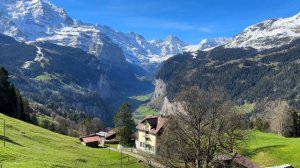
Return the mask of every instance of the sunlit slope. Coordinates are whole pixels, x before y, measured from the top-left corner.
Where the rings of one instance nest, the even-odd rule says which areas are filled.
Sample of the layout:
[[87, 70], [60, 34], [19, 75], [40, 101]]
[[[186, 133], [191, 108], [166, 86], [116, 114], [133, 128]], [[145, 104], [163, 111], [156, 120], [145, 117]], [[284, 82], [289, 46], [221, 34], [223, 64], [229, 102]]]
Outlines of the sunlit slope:
[[[0, 162], [2, 162], [3, 168], [76, 168], [114, 167], [119, 167], [119, 160], [120, 156], [119, 153], [111, 151], [107, 149], [96, 149], [85, 147], [79, 143], [78, 139], [54, 133], [36, 126], [28, 124], [18, 120], [0, 114], [0, 118], [4, 118], [6, 121], [6, 131], [7, 141], [6, 146], [4, 149], [2, 140], [0, 142]], [[123, 155], [123, 167], [138, 168], [143, 166], [134, 158]], [[1, 139], [3, 139], [3, 121], [0, 120], [0, 133]]]
[[248, 142], [248, 148], [247, 152], [249, 157], [251, 157], [253, 161], [254, 161], [261, 166], [271, 166], [285, 164], [291, 164], [295, 167], [300, 167], [300, 138], [286, 138], [275, 134], [258, 132], [254, 132], [253, 135]]

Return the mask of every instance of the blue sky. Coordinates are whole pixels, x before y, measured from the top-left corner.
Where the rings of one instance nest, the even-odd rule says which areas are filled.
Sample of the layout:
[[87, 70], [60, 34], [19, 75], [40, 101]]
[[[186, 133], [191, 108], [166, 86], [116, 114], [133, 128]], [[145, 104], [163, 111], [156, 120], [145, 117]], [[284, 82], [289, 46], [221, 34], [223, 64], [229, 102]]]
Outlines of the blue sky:
[[124, 32], [136, 32], [142, 35], [149, 40], [163, 38], [170, 34], [178, 36], [182, 40], [192, 44], [197, 43], [203, 38], [226, 37], [231, 37], [237, 34], [248, 26], [267, 19], [284, 17], [288, 17], [296, 14], [300, 12], [300, 0], [52, 0], [52, 2], [58, 6], [65, 8], [71, 17], [89, 23], [95, 23], [109, 26], [116, 30]]

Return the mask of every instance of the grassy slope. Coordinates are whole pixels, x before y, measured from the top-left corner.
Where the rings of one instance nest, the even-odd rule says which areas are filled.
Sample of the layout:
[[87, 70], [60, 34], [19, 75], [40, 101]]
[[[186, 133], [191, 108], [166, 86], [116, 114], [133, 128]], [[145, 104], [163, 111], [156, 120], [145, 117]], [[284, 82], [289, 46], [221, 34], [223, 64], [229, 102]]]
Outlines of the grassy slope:
[[[5, 118], [7, 123], [7, 133], [8, 141], [5, 148], [2, 147], [2, 141], [0, 141], [0, 160], [3, 164], [3, 168], [38, 168], [43, 167], [48, 168], [69, 168], [74, 167], [78, 168], [111, 167], [119, 167], [119, 154], [115, 152], [104, 149], [94, 149], [83, 146], [79, 144], [78, 139], [57, 134], [41, 128], [10, 118], [0, 114], [0, 118]], [[285, 138], [277, 135], [258, 132], [254, 132], [252, 137], [248, 142], [248, 149], [246, 155], [251, 158], [257, 163], [262, 166], [269, 166], [289, 163], [296, 167], [300, 167], [300, 138]], [[124, 167], [144, 167], [131, 157], [128, 163], [127, 158], [123, 160]], [[2, 121], [0, 121], [0, 135], [3, 135], [3, 129]]]
[[[118, 153], [104, 149], [95, 149], [86, 147], [80, 144], [78, 139], [57, 134], [46, 130], [0, 114], [0, 118], [5, 118], [7, 123], [7, 137], [9, 142], [6, 145], [6, 149], [2, 145], [2, 141], [0, 141], [0, 162], [2, 162], [4, 168], [46, 168], [84, 168], [107, 167], [118, 167], [119, 165], [118, 159], [120, 155]], [[135, 168], [144, 167], [138, 163], [136, 159], [129, 157], [129, 162], [126, 155], [126, 159], [123, 159], [123, 166], [126, 167]], [[3, 135], [3, 125], [0, 119], [0, 135]]]
[[151, 95], [151, 93], [148, 94], [135, 96], [128, 97], [131, 99], [134, 99], [139, 101], [144, 102], [150, 99]]
[[153, 109], [152, 109], [149, 107], [145, 105], [141, 105], [143, 106], [139, 106], [139, 108], [135, 111], [137, 112], [141, 115], [145, 116], [152, 115], [157, 115], [161, 114], [157, 111]]
[[284, 137], [269, 133], [254, 132], [252, 137], [248, 142], [248, 149], [247, 154], [251, 159], [257, 163], [262, 166], [271, 166], [285, 164], [291, 164], [295, 167], [300, 167], [300, 138], [284, 138]]
[[134, 109], [134, 113], [133, 115], [136, 122], [138, 122], [145, 118], [146, 116], [153, 115], [160, 115], [160, 112], [150, 107], [147, 103], [149, 103], [149, 102], [151, 98], [151, 93], [149, 94], [134, 96], [129, 97], [129, 99], [135, 100], [139, 102], [138, 108]]

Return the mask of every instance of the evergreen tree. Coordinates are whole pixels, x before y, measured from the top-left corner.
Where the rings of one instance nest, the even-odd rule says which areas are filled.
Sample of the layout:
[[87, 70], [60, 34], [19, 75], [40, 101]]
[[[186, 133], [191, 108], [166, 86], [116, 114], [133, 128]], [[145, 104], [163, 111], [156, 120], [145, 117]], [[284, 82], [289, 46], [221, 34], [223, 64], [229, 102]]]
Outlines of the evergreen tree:
[[27, 122], [31, 122], [31, 118], [29, 113], [28, 110], [28, 104], [27, 100], [23, 98], [19, 91], [10, 83], [9, 78], [9, 74], [7, 70], [1, 66], [0, 71], [0, 112], [7, 115]]
[[135, 124], [132, 115], [131, 110], [131, 106], [128, 104], [123, 104], [120, 108], [118, 112], [115, 114], [114, 118], [114, 122], [117, 135], [117, 138], [122, 145], [127, 145], [131, 143], [131, 136], [135, 127]]
[[292, 116], [292, 126], [291, 131], [290, 133], [292, 137], [300, 137], [300, 116], [298, 112], [294, 110], [290, 110], [290, 112]]
[[1, 67], [0, 70], [0, 86], [3, 90], [3, 88], [8, 88], [9, 86], [8, 78], [9, 80], [8, 72], [5, 68]]

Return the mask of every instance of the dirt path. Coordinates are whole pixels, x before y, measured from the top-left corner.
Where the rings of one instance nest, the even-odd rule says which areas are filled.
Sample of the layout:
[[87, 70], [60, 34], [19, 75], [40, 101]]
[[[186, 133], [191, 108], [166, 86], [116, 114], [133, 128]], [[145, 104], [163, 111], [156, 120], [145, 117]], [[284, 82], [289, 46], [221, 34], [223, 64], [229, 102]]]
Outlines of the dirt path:
[[[149, 160], [143, 156], [140, 155], [132, 152], [124, 151], [123, 149], [122, 153], [129, 155], [138, 159], [146, 163], [148, 163]], [[154, 167], [159, 168], [165, 168], [165, 166], [164, 166], [159, 163], [152, 161], [151, 162], [151, 163]], [[120, 150], [110, 147], [109, 148], [110, 150], [120, 152]]]

